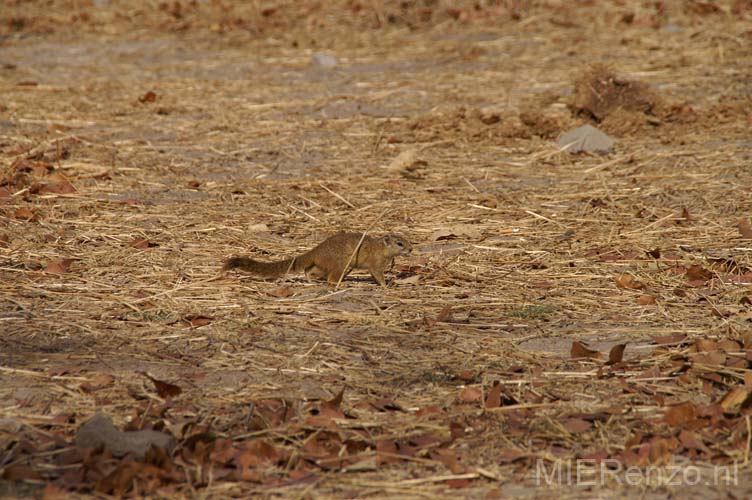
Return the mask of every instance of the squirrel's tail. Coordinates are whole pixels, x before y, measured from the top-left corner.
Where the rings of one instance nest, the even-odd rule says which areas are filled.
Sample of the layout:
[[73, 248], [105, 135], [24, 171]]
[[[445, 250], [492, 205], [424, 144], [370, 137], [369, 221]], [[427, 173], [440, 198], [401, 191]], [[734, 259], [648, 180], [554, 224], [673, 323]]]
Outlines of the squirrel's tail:
[[282, 276], [292, 271], [299, 271], [296, 265], [296, 259], [292, 258], [274, 262], [260, 262], [247, 257], [232, 257], [225, 261], [222, 270], [225, 271], [235, 269], [245, 271], [262, 278], [274, 278]]

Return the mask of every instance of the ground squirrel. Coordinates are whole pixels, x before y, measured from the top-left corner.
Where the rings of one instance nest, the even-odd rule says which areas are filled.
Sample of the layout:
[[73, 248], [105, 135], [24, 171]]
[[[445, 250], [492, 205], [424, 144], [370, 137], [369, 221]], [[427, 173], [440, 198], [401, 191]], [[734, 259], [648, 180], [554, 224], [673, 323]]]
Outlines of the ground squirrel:
[[410, 243], [402, 236], [391, 234], [381, 237], [363, 236], [363, 233], [347, 233], [341, 232], [330, 237], [311, 250], [299, 256], [275, 262], [259, 262], [247, 257], [233, 257], [224, 262], [223, 271], [237, 269], [246, 271], [262, 278], [276, 278], [291, 272], [304, 271], [307, 277], [325, 278], [331, 283], [337, 283], [354, 269], [367, 269], [378, 284], [385, 286], [384, 271], [392, 267], [395, 256], [409, 254], [412, 249]]

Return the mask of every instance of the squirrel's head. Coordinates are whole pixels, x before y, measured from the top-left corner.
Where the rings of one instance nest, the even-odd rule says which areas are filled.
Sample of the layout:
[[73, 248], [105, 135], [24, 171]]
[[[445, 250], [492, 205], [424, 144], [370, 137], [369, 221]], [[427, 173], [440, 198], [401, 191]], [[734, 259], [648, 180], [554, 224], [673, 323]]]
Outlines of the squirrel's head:
[[412, 246], [408, 240], [402, 236], [393, 234], [390, 234], [383, 237], [384, 244], [390, 251], [394, 255], [403, 255], [411, 253], [412, 249]]

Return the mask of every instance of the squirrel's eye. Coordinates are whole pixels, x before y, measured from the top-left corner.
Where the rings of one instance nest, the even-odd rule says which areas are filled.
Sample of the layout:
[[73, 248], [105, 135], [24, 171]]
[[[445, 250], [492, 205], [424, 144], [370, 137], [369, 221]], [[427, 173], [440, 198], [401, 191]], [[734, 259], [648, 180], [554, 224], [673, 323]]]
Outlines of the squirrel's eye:
[[397, 245], [401, 247], [405, 246], [403, 245], [405, 244], [401, 241], [397, 241]]

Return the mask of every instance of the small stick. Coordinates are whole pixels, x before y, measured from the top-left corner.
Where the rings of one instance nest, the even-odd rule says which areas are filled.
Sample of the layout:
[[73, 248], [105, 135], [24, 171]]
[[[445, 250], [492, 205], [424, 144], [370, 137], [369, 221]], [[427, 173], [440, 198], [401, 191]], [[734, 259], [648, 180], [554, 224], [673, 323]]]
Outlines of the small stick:
[[356, 207], [346, 199], [337, 193], [326, 187], [323, 183], [324, 182], [319, 182], [319, 184], [323, 189], [337, 198], [353, 209], [357, 208]]

